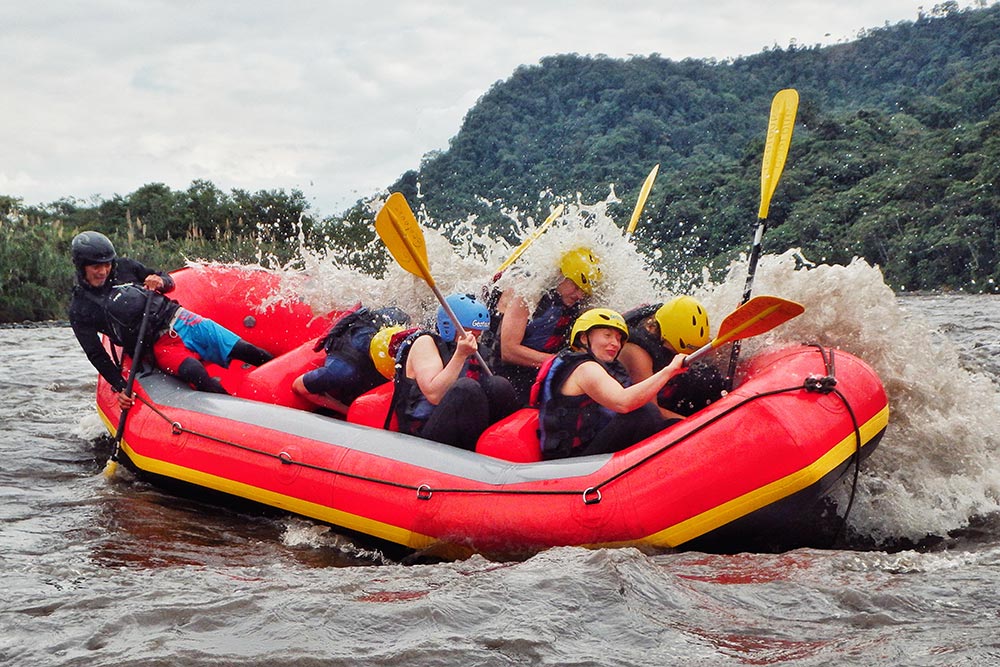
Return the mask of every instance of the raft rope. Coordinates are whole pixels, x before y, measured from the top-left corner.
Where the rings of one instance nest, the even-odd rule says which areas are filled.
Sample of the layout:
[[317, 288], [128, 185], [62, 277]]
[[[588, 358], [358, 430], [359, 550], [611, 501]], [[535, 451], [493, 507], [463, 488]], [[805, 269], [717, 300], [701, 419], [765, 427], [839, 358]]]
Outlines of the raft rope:
[[835, 538], [839, 535], [846, 523], [848, 513], [853, 503], [858, 480], [860, 456], [862, 444], [860, 428], [853, 410], [845, 395], [836, 388], [837, 382], [834, 373], [834, 354], [831, 348], [828, 357], [824, 348], [817, 344], [807, 344], [819, 349], [823, 359], [826, 376], [809, 375], [802, 384], [760, 393], [746, 398], [672, 441], [667, 443], [639, 460], [595, 485], [582, 490], [562, 490], [443, 488], [434, 489], [426, 484], [414, 485], [358, 474], [292, 459], [286, 451], [276, 453], [232, 441], [185, 427], [179, 421], [173, 420], [158, 407], [140, 395], [135, 396], [156, 414], [171, 425], [171, 433], [178, 436], [185, 433], [249, 452], [276, 459], [284, 465], [293, 465], [354, 479], [391, 487], [412, 490], [419, 500], [430, 500], [434, 493], [540, 496], [565, 495], [579, 495], [585, 504], [596, 504], [602, 500], [601, 489], [659, 456], [664, 452], [718, 422], [743, 406], [760, 399], [780, 394], [803, 390], [822, 393], [833, 393], [843, 402], [852, 420], [857, 448], [852, 456], [855, 462], [854, 482], [847, 511]]
[[815, 391], [821, 393], [834, 393], [842, 402], [851, 418], [855, 436], [856, 447], [851, 459], [854, 467], [853, 478], [847, 506], [838, 528], [831, 540], [831, 546], [835, 545], [846, 528], [847, 522], [856, 497], [860, 472], [860, 464], [863, 444], [859, 424], [854, 411], [850, 403], [840, 390], [836, 388], [834, 348], [829, 348], [829, 356], [821, 345], [813, 343], [809, 345], [817, 348], [823, 359], [826, 373], [824, 377], [810, 376], [806, 379], [805, 388], [809, 391]]

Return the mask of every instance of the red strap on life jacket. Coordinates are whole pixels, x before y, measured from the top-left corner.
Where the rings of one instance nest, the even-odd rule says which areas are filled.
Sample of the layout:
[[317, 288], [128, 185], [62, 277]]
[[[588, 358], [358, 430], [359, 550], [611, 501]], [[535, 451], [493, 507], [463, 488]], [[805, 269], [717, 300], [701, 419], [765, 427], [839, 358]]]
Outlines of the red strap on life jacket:
[[556, 359], [555, 354], [546, 360], [541, 366], [538, 371], [529, 393], [529, 406], [534, 407], [540, 407], [542, 396], [544, 381]]

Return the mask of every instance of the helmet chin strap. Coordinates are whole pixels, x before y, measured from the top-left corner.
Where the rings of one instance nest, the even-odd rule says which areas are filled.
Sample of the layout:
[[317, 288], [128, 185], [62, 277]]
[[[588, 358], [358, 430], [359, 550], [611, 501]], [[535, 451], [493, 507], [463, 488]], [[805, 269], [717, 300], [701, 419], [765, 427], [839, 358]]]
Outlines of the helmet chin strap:
[[[584, 332], [582, 332], [581, 335], [586, 335], [586, 350], [595, 361], [601, 365], [606, 367], [606, 363], [597, 358], [594, 354], [591, 347], [589, 334], [590, 330]], [[616, 361], [622, 352], [623, 344], [619, 349], [612, 361]]]

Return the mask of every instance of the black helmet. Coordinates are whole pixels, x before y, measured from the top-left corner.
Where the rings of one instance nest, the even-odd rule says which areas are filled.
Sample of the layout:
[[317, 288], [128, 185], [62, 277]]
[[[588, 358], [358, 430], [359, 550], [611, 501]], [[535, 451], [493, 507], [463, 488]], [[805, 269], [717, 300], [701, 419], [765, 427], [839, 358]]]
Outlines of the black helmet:
[[71, 243], [72, 262], [79, 268], [87, 265], [107, 263], [113, 261], [116, 257], [114, 246], [108, 237], [96, 231], [84, 231], [75, 236]]

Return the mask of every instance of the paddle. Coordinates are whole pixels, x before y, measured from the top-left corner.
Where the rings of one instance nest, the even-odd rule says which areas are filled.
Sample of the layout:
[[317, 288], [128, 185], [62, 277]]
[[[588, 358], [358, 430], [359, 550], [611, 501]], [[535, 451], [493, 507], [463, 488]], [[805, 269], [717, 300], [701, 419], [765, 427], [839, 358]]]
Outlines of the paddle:
[[[143, 314], [138, 336], [133, 354], [131, 358], [131, 366], [123, 394], [127, 397], [131, 397], [138, 368], [140, 364], [140, 360], [143, 349], [144, 339], [148, 323], [150, 306], [152, 301], [153, 290], [147, 290]], [[111, 478], [116, 473], [121, 444], [129, 408], [123, 408], [121, 412], [114, 438], [113, 449], [103, 471], [106, 478]]]
[[648, 175], [642, 187], [626, 231], [626, 237], [630, 237], [633, 233], [635, 229], [659, 169], [659, 164], [656, 164]]
[[[756, 227], [749, 258], [748, 274], [741, 303], [746, 304], [750, 298], [757, 265], [761, 251], [761, 246], [771, 199], [781, 175], [791, 141], [798, 102], [798, 92], [793, 89], [784, 89], [775, 94], [772, 101], [761, 171], [761, 198]], [[732, 349], [727, 377], [727, 389], [731, 388], [740, 351], [740, 345], [737, 341]]]
[[[462, 325], [438, 288], [430, 272], [423, 233], [416, 218], [402, 194], [397, 192], [390, 195], [383, 207], [376, 216], [375, 229], [380, 238], [393, 257], [404, 270], [423, 279], [432, 290], [444, 310], [453, 323], [459, 336], [466, 333]], [[488, 375], [493, 374], [477, 350], [475, 356], [483, 371]]]
[[529, 246], [543, 234], [556, 218], [562, 215], [565, 208], [565, 204], [559, 204], [550, 214], [543, 223], [516, 248], [508, 259], [502, 263], [493, 276], [493, 281], [496, 282], [501, 277], [502, 273], [518, 259]]
[[795, 317], [804, 312], [804, 307], [799, 303], [772, 296], [758, 296], [751, 299], [732, 312], [721, 324], [717, 336], [710, 342], [685, 358], [683, 365], [687, 366], [708, 352], [728, 342], [737, 341], [764, 333]]

